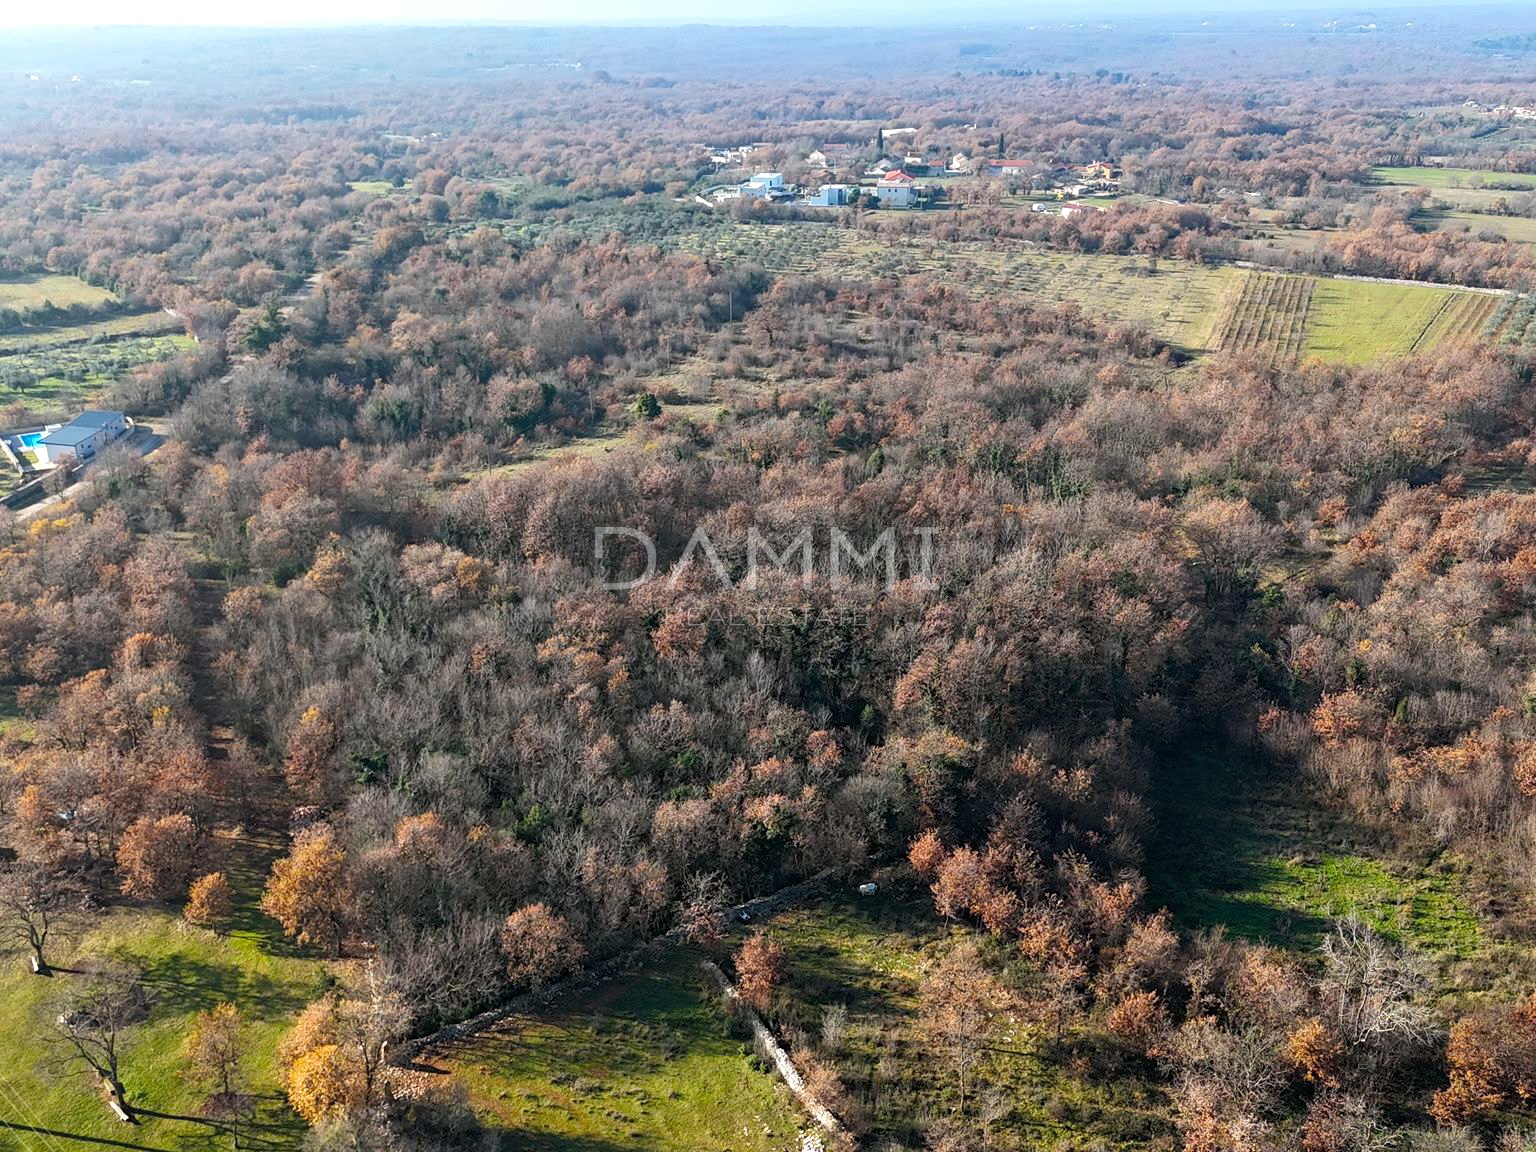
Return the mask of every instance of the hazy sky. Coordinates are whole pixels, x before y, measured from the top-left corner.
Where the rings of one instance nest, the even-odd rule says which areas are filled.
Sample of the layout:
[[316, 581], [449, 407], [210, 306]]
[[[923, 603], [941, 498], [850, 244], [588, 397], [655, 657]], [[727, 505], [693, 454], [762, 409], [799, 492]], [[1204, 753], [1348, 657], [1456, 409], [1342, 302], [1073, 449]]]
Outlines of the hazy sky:
[[1425, 4], [1425, 0], [1373, 0], [1352, 4], [1335, 0], [1079, 0], [1067, 4], [1042, 0], [1006, 3], [997, 0], [879, 0], [264, 0], [256, 4], [211, 4], [206, 0], [72, 0], [55, 4], [30, 3], [25, 0], [0, 0], [0, 28], [105, 24], [212, 25], [414, 24], [461, 22], [597, 23], [697, 21], [715, 23], [797, 23], [846, 24], [980, 19], [1065, 21], [1115, 12], [1153, 14], [1163, 11], [1304, 10], [1347, 7], [1360, 11]]

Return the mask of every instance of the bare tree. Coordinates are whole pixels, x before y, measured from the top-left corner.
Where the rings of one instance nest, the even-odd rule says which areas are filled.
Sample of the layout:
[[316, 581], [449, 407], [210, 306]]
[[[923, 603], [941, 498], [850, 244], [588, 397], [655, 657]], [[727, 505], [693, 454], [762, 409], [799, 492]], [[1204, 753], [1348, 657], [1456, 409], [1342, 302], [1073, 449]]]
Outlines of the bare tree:
[[121, 1052], [124, 1035], [131, 1026], [143, 1020], [148, 1013], [149, 999], [137, 972], [117, 964], [97, 962], [90, 967], [83, 982], [60, 1003], [55, 1019], [56, 1034], [70, 1060], [77, 1062], [96, 1075], [120, 1116], [131, 1120], [121, 1076]]
[[1325, 969], [1320, 987], [1326, 1003], [1331, 1003], [1338, 1031], [1353, 1048], [1369, 1050], [1390, 1061], [1406, 1049], [1421, 1047], [1435, 1036], [1433, 1017], [1420, 999], [1429, 982], [1423, 958], [1384, 939], [1354, 912], [1337, 922], [1320, 947]]
[[9, 945], [28, 952], [32, 971], [43, 976], [50, 972], [46, 950], [50, 940], [68, 928], [83, 911], [83, 892], [71, 877], [53, 872], [36, 862], [21, 861], [0, 872], [0, 930]]

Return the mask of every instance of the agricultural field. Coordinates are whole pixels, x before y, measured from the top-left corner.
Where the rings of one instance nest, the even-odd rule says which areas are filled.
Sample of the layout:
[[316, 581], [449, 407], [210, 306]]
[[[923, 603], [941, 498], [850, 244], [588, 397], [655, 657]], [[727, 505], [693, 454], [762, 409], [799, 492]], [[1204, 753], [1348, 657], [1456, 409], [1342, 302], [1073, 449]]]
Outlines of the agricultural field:
[[0, 311], [12, 311], [23, 314], [49, 307], [63, 309], [75, 306], [91, 309], [97, 309], [116, 302], [116, 297], [105, 289], [94, 286], [72, 275], [37, 274], [17, 277], [0, 278]]
[[1171, 261], [1158, 262], [1104, 255], [1050, 252], [1013, 243], [939, 242], [920, 237], [887, 239], [829, 225], [799, 224], [777, 226], [745, 224], [682, 236], [677, 246], [721, 260], [757, 263], [770, 270], [865, 277], [898, 277], [933, 273], [979, 294], [1009, 292], [1036, 298], [1049, 307], [1073, 300], [1088, 314], [1111, 324], [1137, 324], [1175, 345], [1193, 352], [1211, 347], [1213, 321], [1224, 292], [1242, 276], [1241, 270]]
[[0, 334], [0, 404], [18, 402], [34, 405], [46, 405], [88, 397], [139, 365], [165, 359], [192, 345], [178, 321], [163, 312], [151, 312]]
[[1010, 292], [1032, 297], [1051, 307], [1070, 300], [1104, 324], [1135, 324], [1188, 353], [1240, 351], [1277, 363], [1315, 356], [1332, 361], [1364, 362], [1424, 350], [1444, 340], [1479, 340], [1493, 297], [1436, 285], [1390, 284], [1312, 278], [1258, 270], [1096, 254], [1054, 252], [1009, 243], [939, 242], [924, 238], [889, 239], [829, 225], [800, 223], [783, 225], [747, 224], [713, 228], [679, 237], [678, 246], [724, 261], [756, 263], [772, 271], [889, 278], [931, 273], [978, 293]]
[[1485, 293], [1459, 292], [1450, 295], [1414, 346], [1414, 352], [1434, 347], [1442, 343], [1463, 344], [1491, 340], [1494, 334], [1490, 325], [1492, 318], [1507, 297]]
[[750, 1040], [737, 1035], [695, 951], [678, 949], [587, 992], [574, 994], [540, 1015], [515, 1017], [482, 1034], [421, 1054], [416, 1066], [454, 1075], [467, 1089], [472, 1103], [487, 1122], [508, 1132], [506, 1147], [531, 1152], [629, 1147], [668, 1152], [785, 1152], [798, 1146], [797, 1134], [807, 1123], [785, 1086], [755, 1058]]
[[[325, 991], [325, 964], [296, 954], [254, 905], [265, 858], [230, 868], [239, 899], [235, 925], [225, 936], [187, 926], [173, 915], [155, 909], [116, 909], [53, 958], [59, 969], [50, 977], [31, 976], [18, 956], [5, 957], [0, 967], [0, 1046], [8, 1054], [0, 1070], [0, 1152], [16, 1152], [96, 1146], [147, 1148], [172, 1152], [228, 1147], [229, 1136], [220, 1136], [199, 1113], [206, 1094], [190, 1082], [182, 1046], [197, 1013], [224, 1001], [234, 1002], [243, 1012], [244, 1068], [259, 1107], [248, 1146], [275, 1150], [298, 1149], [304, 1129], [283, 1096], [276, 1057], [278, 1045], [302, 1006]], [[128, 1029], [122, 1064], [129, 1103], [141, 1112], [138, 1126], [129, 1130], [108, 1112], [93, 1080], [76, 1067], [61, 1063], [62, 1052], [49, 1040], [56, 1002], [76, 975], [69, 971], [87, 956], [117, 959], [140, 970], [152, 998], [149, 1019]]]
[[1469, 231], [1474, 234], [1485, 232], [1493, 233], [1515, 242], [1536, 244], [1536, 219], [1522, 216], [1504, 216], [1464, 211], [1419, 213], [1414, 219], [1441, 230]]
[[1316, 281], [1309, 277], [1253, 272], [1243, 280], [1241, 291], [1220, 324], [1219, 351], [1258, 357], [1268, 363], [1292, 363], [1298, 358], [1303, 345]]
[[1439, 339], [1464, 335], [1436, 324], [1443, 311], [1462, 295], [1486, 295], [1427, 285], [1324, 279], [1316, 281], [1302, 352], [1303, 357], [1316, 356], [1325, 360], [1364, 363], [1430, 348], [1428, 335], [1433, 327]]
[[1487, 336], [1505, 346], [1528, 352], [1536, 348], [1536, 294], [1517, 294], [1502, 298], [1486, 323]]
[[1503, 191], [1526, 189], [1536, 191], [1536, 175], [1456, 168], [1410, 167], [1376, 167], [1372, 169], [1372, 179], [1379, 184], [1432, 188], [1436, 190], [1486, 187], [1498, 184]]

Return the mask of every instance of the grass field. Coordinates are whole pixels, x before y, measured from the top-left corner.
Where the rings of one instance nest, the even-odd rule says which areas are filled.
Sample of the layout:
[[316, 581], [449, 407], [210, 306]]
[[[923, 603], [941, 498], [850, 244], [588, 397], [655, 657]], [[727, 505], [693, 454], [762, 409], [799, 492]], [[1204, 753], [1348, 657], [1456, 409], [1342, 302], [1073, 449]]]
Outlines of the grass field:
[[1330, 360], [1363, 363], [1430, 347], [1422, 338], [1439, 317], [1441, 308], [1457, 294], [1453, 290], [1425, 285], [1389, 284], [1339, 280], [1319, 280], [1313, 291], [1311, 310], [1301, 354]]
[[1299, 798], [1280, 782], [1258, 779], [1240, 765], [1197, 753], [1171, 768], [1154, 793], [1162, 800], [1150, 864], [1151, 904], [1170, 908], [1183, 928], [1224, 925], [1234, 934], [1305, 951], [1317, 946], [1331, 918], [1356, 910], [1385, 935], [1449, 963], [1469, 957], [1485, 943], [1481, 926], [1464, 892], [1464, 872], [1455, 859], [1393, 859], [1330, 812]]
[[[817, 1036], [826, 1011], [844, 1007], [848, 1020], [845, 1036], [834, 1052], [822, 1051], [864, 1113], [867, 1147], [922, 1147], [921, 1121], [946, 1111], [952, 1103], [950, 1078], [936, 1067], [915, 1025], [923, 969], [965, 932], [936, 920], [926, 895], [910, 901], [883, 893], [873, 897], [848, 896], [785, 911], [771, 919], [766, 928], [785, 949], [787, 969], [777, 1013], [781, 1024]], [[1128, 1071], [1113, 1077], [1095, 1075], [1091, 1069], [1069, 1070], [1070, 1061], [1045, 1058], [1043, 1033], [1020, 1017], [994, 1046], [978, 1074], [975, 1092], [995, 1113], [986, 1147], [996, 1149], [1141, 1149], [1170, 1130], [1160, 1088]], [[1020, 964], [1013, 951], [996, 947], [993, 962], [1006, 967]]]
[[1458, 168], [1395, 167], [1377, 167], [1372, 169], [1372, 179], [1382, 184], [1443, 189], [1469, 188], [1492, 184], [1504, 185], [1501, 190], [1522, 189], [1536, 190], [1536, 175]]
[[55, 1003], [75, 977], [64, 970], [46, 978], [29, 974], [18, 957], [0, 961], [0, 1048], [7, 1054], [0, 1066], [0, 1150], [7, 1152], [50, 1152], [106, 1146], [168, 1150], [228, 1148], [228, 1137], [216, 1134], [198, 1114], [204, 1094], [189, 1082], [182, 1046], [196, 1013], [226, 999], [237, 1004], [246, 1018], [243, 1039], [249, 1090], [259, 1095], [256, 1148], [297, 1149], [304, 1127], [288, 1108], [278, 1081], [275, 1050], [302, 1005], [321, 994], [325, 971], [322, 962], [292, 953], [273, 924], [253, 909], [255, 886], [245, 884], [246, 898], [234, 928], [226, 937], [186, 926], [169, 913], [152, 910], [114, 910], [54, 963], [66, 968], [86, 956], [113, 957], [140, 970], [154, 1001], [149, 1019], [131, 1029], [121, 1065], [130, 1105], [147, 1113], [132, 1129], [110, 1116], [94, 1083], [74, 1066], [59, 1065], [59, 1051], [47, 1041]]
[[116, 300], [111, 292], [91, 285], [74, 276], [46, 274], [38, 274], [0, 279], [0, 309], [11, 309], [22, 312], [38, 309], [47, 303], [62, 309], [76, 304], [94, 309]]
[[352, 191], [359, 192], [374, 196], [386, 196], [394, 190], [394, 185], [389, 181], [378, 180], [374, 181], [351, 181], [348, 185]]
[[831, 225], [798, 223], [782, 225], [746, 224], [718, 227], [678, 237], [677, 246], [722, 261], [757, 263], [771, 271], [868, 278], [933, 274], [978, 294], [1008, 293], [1039, 300], [1045, 307], [1072, 301], [1101, 323], [1135, 325], [1192, 354], [1219, 350], [1251, 353], [1274, 363], [1314, 357], [1361, 363], [1427, 349], [1444, 340], [1468, 342], [1482, 338], [1482, 326], [1467, 317], [1486, 314], [1488, 297], [1434, 285], [1398, 285], [1301, 277], [1228, 266], [1212, 267], [1168, 259], [1150, 265], [1144, 259], [1096, 254], [1054, 252], [1005, 242], [940, 242], [924, 237], [886, 239]]
[[454, 1074], [462, 1081], [479, 1113], [506, 1132], [504, 1147], [532, 1152], [603, 1152], [624, 1147], [669, 1152], [788, 1152], [797, 1146], [796, 1132], [806, 1124], [784, 1085], [757, 1065], [749, 1043], [734, 1035], [694, 952], [677, 949], [629, 975], [566, 1001], [538, 1017], [516, 1017], [486, 1033], [422, 1055], [417, 1062]]
[[1504, 216], [1466, 211], [1430, 212], [1419, 214], [1414, 218], [1441, 230], [1468, 230], [1474, 234], [1481, 232], [1490, 232], [1519, 243], [1536, 243], [1536, 219], [1517, 216]]

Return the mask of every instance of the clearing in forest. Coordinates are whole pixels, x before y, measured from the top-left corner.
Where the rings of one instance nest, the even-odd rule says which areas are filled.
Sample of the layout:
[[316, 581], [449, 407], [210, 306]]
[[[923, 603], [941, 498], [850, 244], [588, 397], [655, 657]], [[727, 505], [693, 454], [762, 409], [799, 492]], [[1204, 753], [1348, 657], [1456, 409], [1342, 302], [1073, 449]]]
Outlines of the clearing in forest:
[[933, 1042], [921, 1029], [923, 975], [963, 940], [975, 939], [991, 967], [1022, 997], [972, 1073], [967, 1095], [988, 1117], [989, 1147], [1001, 1149], [1065, 1148], [1142, 1149], [1171, 1134], [1162, 1087], [1130, 1070], [1113, 1077], [1095, 1074], [1090, 1060], [1064, 1059], [1063, 1053], [1077, 1052], [1077, 1038], [1070, 1027], [1059, 1039], [1028, 1002], [1038, 993], [1038, 979], [1018, 952], [969, 929], [938, 920], [926, 889], [909, 896], [885, 890], [873, 896], [846, 895], [781, 912], [763, 926], [785, 951], [784, 975], [772, 1015], [776, 1033], [810, 1036], [818, 1058], [835, 1070], [862, 1120], [866, 1147], [922, 1147], [922, 1119], [950, 1112], [957, 1105], [959, 1089], [955, 1071], [941, 1064]]
[[[199, 1114], [208, 1094], [194, 1085], [182, 1047], [197, 1014], [228, 1000], [242, 1013], [242, 1067], [250, 1091], [257, 1095], [260, 1148], [298, 1149], [305, 1127], [288, 1107], [277, 1062], [277, 1046], [304, 1005], [325, 991], [325, 963], [294, 950], [255, 905], [271, 854], [245, 841], [223, 841], [220, 861], [236, 888], [236, 915], [225, 934], [192, 927], [165, 911], [147, 908], [117, 908], [55, 952], [53, 976], [33, 976], [18, 955], [0, 961], [0, 1049], [7, 1053], [0, 1067], [0, 1152], [34, 1152], [41, 1148], [108, 1146], [187, 1150], [229, 1146]], [[62, 1063], [63, 1051], [51, 1039], [59, 1001], [80, 976], [74, 971], [88, 956], [119, 961], [141, 973], [150, 998], [149, 1019], [128, 1028], [121, 1063], [129, 1104], [147, 1113], [129, 1130], [109, 1112], [95, 1083], [77, 1064]]]
[[1372, 169], [1372, 177], [1375, 183], [1436, 189], [1485, 188], [1491, 185], [1502, 185], [1501, 190], [1536, 190], [1536, 175], [1461, 168], [1399, 167], [1380, 166]]
[[8, 310], [23, 314], [40, 310], [47, 306], [62, 309], [77, 306], [94, 309], [113, 303], [116, 299], [108, 290], [94, 286], [75, 276], [50, 274], [35, 274], [0, 279], [0, 311]]
[[1394, 856], [1375, 842], [1370, 833], [1301, 794], [1299, 789], [1213, 754], [1195, 752], [1165, 767], [1156, 787], [1158, 833], [1149, 849], [1150, 904], [1169, 907], [1182, 927], [1191, 930], [1221, 925], [1232, 934], [1305, 952], [1317, 947], [1332, 919], [1355, 911], [1383, 934], [1451, 965], [1485, 952], [1489, 944], [1472, 906], [1472, 882], [1462, 861], [1447, 855], [1437, 857], [1400, 846]]
[[416, 1064], [453, 1074], [466, 1086], [478, 1114], [507, 1133], [512, 1147], [536, 1152], [625, 1146], [671, 1152], [729, 1148], [737, 1152], [779, 1152], [797, 1146], [797, 1132], [808, 1125], [786, 1087], [755, 1059], [751, 1041], [735, 1034], [715, 987], [700, 967], [701, 954], [677, 948], [631, 972], [585, 992], [574, 993], [538, 1015], [515, 1016], [478, 1035], [422, 1052]]

